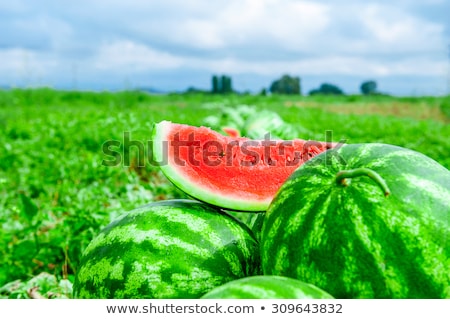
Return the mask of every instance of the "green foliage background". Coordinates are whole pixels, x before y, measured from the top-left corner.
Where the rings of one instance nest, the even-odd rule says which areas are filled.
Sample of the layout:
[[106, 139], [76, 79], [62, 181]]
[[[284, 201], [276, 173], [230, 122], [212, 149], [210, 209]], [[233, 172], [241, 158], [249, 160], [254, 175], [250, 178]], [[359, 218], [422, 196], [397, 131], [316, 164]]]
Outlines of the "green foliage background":
[[99, 92], [54, 91], [50, 89], [0, 90], [0, 296], [4, 298], [62, 298], [71, 296], [71, 285], [83, 250], [99, 229], [123, 212], [152, 201], [187, 197], [170, 184], [156, 167], [147, 163], [143, 168], [138, 165], [137, 148], [130, 153], [131, 165], [110, 167], [101, 165], [105, 157], [102, 151], [103, 144], [110, 140], [123, 141], [124, 132], [129, 132], [132, 139], [146, 143], [151, 137], [152, 123], [164, 120], [195, 125], [205, 124], [204, 119], [212, 114], [218, 114], [223, 108], [246, 104], [254, 106], [259, 110], [276, 111], [287, 123], [307, 129], [308, 134], [298, 138], [324, 140], [326, 131], [331, 129], [334, 141], [344, 140], [348, 143], [379, 142], [394, 144], [420, 151], [450, 169], [450, 97], [397, 98], [385, 96], [317, 96], [309, 97], [274, 95], [270, 96], [190, 94], [151, 95], [140, 92]]

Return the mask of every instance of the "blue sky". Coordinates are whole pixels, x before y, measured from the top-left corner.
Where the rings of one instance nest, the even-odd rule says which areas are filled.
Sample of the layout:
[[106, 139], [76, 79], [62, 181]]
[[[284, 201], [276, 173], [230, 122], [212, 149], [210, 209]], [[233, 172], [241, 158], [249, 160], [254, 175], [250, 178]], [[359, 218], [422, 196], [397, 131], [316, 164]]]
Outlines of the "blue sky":
[[337, 85], [347, 93], [358, 93], [360, 84], [367, 80], [376, 80], [379, 91], [397, 95], [439, 95], [448, 93], [450, 82], [450, 0], [357, 1], [353, 0], [309, 1], [287, 0], [230, 0], [224, 1], [176, 0], [146, 1], [88, 0], [66, 1], [34, 0], [0, 1], [0, 86], [48, 86], [67, 89], [110, 90], [151, 87], [163, 90], [184, 90], [190, 86], [209, 90], [212, 74], [225, 74], [231, 76], [235, 90], [258, 92], [283, 74], [300, 76], [303, 94], [325, 82]]

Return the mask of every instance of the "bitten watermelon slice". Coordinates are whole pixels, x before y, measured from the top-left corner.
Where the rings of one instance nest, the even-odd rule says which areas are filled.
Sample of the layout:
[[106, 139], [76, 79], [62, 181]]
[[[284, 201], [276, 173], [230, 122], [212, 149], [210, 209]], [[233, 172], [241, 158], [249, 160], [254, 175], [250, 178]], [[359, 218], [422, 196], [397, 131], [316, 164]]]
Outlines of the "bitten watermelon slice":
[[162, 171], [173, 184], [192, 197], [212, 205], [232, 210], [243, 211], [262, 211], [266, 210], [278, 189], [294, 170], [309, 159], [336, 145], [330, 142], [308, 141], [300, 139], [290, 140], [254, 140], [243, 137], [235, 137], [225, 136], [206, 127], [198, 127], [165, 121], [155, 124], [153, 132], [153, 159], [159, 164]]

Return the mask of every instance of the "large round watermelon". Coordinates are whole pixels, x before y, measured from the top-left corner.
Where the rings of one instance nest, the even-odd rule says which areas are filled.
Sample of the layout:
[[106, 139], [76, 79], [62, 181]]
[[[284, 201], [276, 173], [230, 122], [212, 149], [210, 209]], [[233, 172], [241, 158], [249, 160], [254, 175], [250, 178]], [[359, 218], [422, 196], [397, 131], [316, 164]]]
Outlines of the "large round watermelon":
[[153, 136], [153, 160], [159, 164], [162, 171], [172, 183], [192, 197], [213, 205], [232, 210], [241, 211], [265, 211], [277, 190], [293, 171], [307, 160], [326, 150], [335, 146], [335, 144], [315, 141], [308, 141], [299, 139], [286, 141], [262, 140], [252, 140], [244, 137], [236, 138], [225, 136], [206, 127], [197, 127], [163, 121], [154, 125]]
[[331, 295], [316, 286], [291, 278], [279, 276], [251, 276], [231, 281], [213, 289], [200, 298], [204, 299], [334, 299]]
[[434, 160], [418, 152], [392, 145], [370, 143], [366, 144], [350, 144], [320, 154], [297, 169], [280, 189], [270, 206], [264, 219], [261, 243], [263, 273], [269, 275], [282, 275], [297, 278], [322, 288], [337, 298], [450, 298], [450, 172]]
[[149, 204], [125, 214], [102, 230], [90, 243], [86, 249], [77, 273], [74, 285], [74, 298], [198, 298], [213, 288], [235, 279], [258, 274], [260, 269], [259, 248], [254, 236], [246, 226], [227, 214], [197, 201], [187, 200], [167, 200]]

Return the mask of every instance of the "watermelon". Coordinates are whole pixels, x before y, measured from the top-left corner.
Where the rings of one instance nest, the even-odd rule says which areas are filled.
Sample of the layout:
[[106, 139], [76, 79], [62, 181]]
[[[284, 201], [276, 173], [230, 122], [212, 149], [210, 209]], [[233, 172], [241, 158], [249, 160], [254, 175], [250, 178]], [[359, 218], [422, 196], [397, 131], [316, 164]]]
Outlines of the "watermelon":
[[295, 169], [307, 160], [337, 144], [314, 141], [309, 141], [298, 139], [286, 141], [262, 140], [253, 140], [244, 137], [236, 138], [225, 136], [206, 127], [198, 127], [164, 121], [154, 125], [153, 133], [153, 159], [155, 163], [159, 164], [162, 171], [171, 182], [191, 197], [221, 208], [239, 211], [265, 211], [273, 198], [277, 190]]
[[263, 110], [254, 113], [252, 116], [247, 119], [243, 128], [244, 136], [254, 139], [262, 138], [270, 132], [271, 138], [285, 140], [294, 138], [301, 135], [302, 136], [310, 135], [312, 133], [299, 125], [293, 125], [285, 122], [277, 113], [267, 110]]
[[180, 199], [155, 202], [128, 212], [105, 227], [90, 243], [84, 252], [74, 283], [74, 297], [95, 299], [112, 298], [198, 298], [215, 287], [236, 279], [261, 273], [258, 244], [248, 227], [222, 211], [197, 201]]
[[296, 138], [299, 136], [306, 136], [311, 135], [311, 132], [297, 123], [295, 125], [285, 122], [276, 112], [266, 109], [262, 110], [252, 105], [231, 105], [224, 103], [212, 104], [208, 103], [205, 107], [209, 109], [213, 109], [214, 115], [207, 116], [203, 121], [206, 125], [217, 131], [225, 131], [226, 134], [236, 137], [243, 136], [253, 139], [262, 139], [265, 135], [270, 133], [272, 139], [283, 139], [287, 140]]
[[258, 241], [260, 240], [261, 232], [264, 220], [265, 214], [265, 212], [256, 212], [251, 214], [247, 214], [246, 213], [247, 217], [243, 222], [250, 228], [257, 239]]
[[245, 128], [246, 122], [248, 118], [254, 117], [258, 112], [256, 106], [243, 104], [239, 105], [232, 105], [225, 101], [217, 103], [206, 103], [203, 107], [208, 109], [210, 113], [214, 114], [206, 117], [203, 120], [204, 125], [210, 127], [214, 130], [219, 131], [223, 130], [223, 127], [228, 127], [233, 128], [242, 133]]
[[421, 153], [397, 146], [378, 143], [350, 144], [320, 154], [298, 168], [281, 187], [267, 211], [264, 219], [261, 237], [262, 268], [265, 275], [289, 276], [318, 286], [337, 298], [450, 298], [450, 172], [437, 162]]
[[296, 279], [280, 276], [263, 276], [252, 276], [239, 279], [226, 283], [213, 289], [200, 298], [202, 299], [334, 299], [331, 295], [315, 286]]

